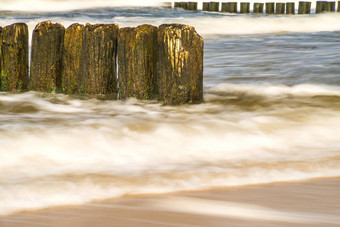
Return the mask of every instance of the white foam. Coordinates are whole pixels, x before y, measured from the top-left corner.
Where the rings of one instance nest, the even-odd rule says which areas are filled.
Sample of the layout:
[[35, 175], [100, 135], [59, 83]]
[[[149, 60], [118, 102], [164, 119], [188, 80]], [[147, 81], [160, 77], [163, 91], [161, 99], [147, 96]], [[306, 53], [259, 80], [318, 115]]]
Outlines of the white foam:
[[299, 97], [327, 96], [340, 96], [340, 87], [338, 86], [327, 85], [305, 84], [301, 84], [290, 86], [279, 84], [275, 85], [271, 84], [234, 84], [222, 83], [210, 89], [211, 92], [217, 92], [242, 93], [246, 93], [252, 95], [258, 95], [270, 97], [277, 96], [287, 96], [287, 95]]
[[160, 6], [165, 1], [153, 0], [127, 0], [121, 1], [123, 0], [95, 0], [97, 1], [89, 0], [29, 0], [31, 1], [23, 0], [2, 0], [2, 5], [1, 10], [16, 11], [66, 11], [84, 9], [88, 9], [110, 7], [129, 7], [152, 6]]
[[[94, 200], [121, 196], [126, 194], [163, 193], [181, 190], [196, 190], [220, 186], [230, 186], [294, 180], [301, 180], [317, 177], [329, 177], [340, 176], [339, 162], [337, 158], [340, 147], [337, 131], [340, 127], [340, 116], [335, 108], [320, 108], [307, 105], [292, 108], [280, 102], [273, 108], [265, 108], [250, 112], [217, 104], [212, 101], [201, 105], [180, 107], [163, 107], [158, 104], [145, 103], [132, 99], [126, 102], [89, 100], [70, 100], [65, 96], [56, 96], [58, 105], [31, 92], [18, 95], [8, 95], [0, 100], [3, 106], [11, 105], [15, 102], [30, 103], [43, 111], [33, 114], [4, 114], [0, 115], [0, 200], [0, 214], [7, 214], [22, 210], [35, 209], [59, 205], [80, 204]], [[333, 93], [333, 87], [309, 87], [305, 85], [310, 90], [324, 94]], [[59, 110], [64, 101], [72, 109], [76, 109], [76, 113]], [[262, 88], [256, 92], [270, 96], [275, 93]], [[250, 92], [257, 86], [248, 87], [244, 85], [241, 90]], [[297, 93], [286, 91], [297, 89], [286, 87], [283, 94]], [[273, 89], [268, 85], [267, 89]]]

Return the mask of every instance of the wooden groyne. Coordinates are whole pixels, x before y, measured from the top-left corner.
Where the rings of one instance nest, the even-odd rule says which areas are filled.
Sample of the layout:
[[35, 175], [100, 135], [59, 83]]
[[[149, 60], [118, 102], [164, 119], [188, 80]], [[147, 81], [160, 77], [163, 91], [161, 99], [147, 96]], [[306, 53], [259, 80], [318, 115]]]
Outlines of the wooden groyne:
[[[256, 14], [262, 14], [275, 15], [273, 14], [284, 15], [305, 14], [310, 14], [312, 13], [310, 1], [302, 1], [298, 2], [298, 8], [296, 13], [295, 8], [295, 2], [277, 2], [279, 3], [271, 2], [262, 3], [260, 2], [253, 2], [253, 11], [250, 11], [250, 2], [242, 2], [238, 3], [234, 1], [222, 2], [217, 2], [213, 1], [211, 2], [202, 2], [202, 11], [218, 12], [225, 13], [236, 13], [247, 14], [251, 13]], [[340, 12], [340, 1], [336, 2], [337, 1], [317, 1], [316, 4], [315, 13], [336, 12]], [[193, 2], [175, 2], [174, 5], [175, 8], [179, 8], [188, 9], [188, 5], [195, 3]], [[198, 10], [197, 3], [196, 3], [194, 8], [189, 9], [191, 10]], [[337, 4], [337, 9], [335, 8]]]
[[21, 92], [29, 90], [44, 92], [58, 92], [67, 94], [84, 95], [95, 98], [115, 100], [133, 97], [143, 100], [157, 99], [167, 105], [190, 104], [203, 102], [203, 38], [198, 35], [194, 27], [178, 24], [165, 24], [158, 27], [147, 25], [142, 25], [135, 28], [121, 28], [116, 24], [88, 24], [84, 25], [73, 24], [66, 29], [60, 24], [46, 21], [38, 24], [33, 31], [32, 42], [30, 76], [28, 64], [29, 60], [28, 29], [26, 24], [14, 24], [0, 29], [0, 91], [11, 92]]

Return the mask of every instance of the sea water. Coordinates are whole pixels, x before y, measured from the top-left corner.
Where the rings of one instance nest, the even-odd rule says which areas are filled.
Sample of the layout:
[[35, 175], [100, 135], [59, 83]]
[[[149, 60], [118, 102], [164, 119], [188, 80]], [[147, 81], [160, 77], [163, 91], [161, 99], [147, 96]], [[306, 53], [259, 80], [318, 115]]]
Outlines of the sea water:
[[280, 16], [257, 16], [185, 11], [181, 9], [162, 8], [160, 1], [99, 1], [51, 0], [45, 1], [1, 0], [0, 25], [4, 26], [17, 22], [27, 22], [31, 33], [38, 22], [49, 20], [68, 26], [73, 23], [117, 23], [122, 27], [144, 24], [180, 23], [192, 25], [205, 40], [204, 53], [204, 102], [198, 105], [164, 106], [155, 101], [140, 101], [132, 98], [125, 101], [104, 101], [76, 97], [60, 94], [45, 94], [34, 92], [19, 94], [0, 93], [0, 215], [6, 215], [25, 210], [31, 210], [63, 205], [83, 204], [94, 200], [149, 193], [166, 193], [185, 190], [199, 190], [230, 186], [241, 186], [282, 181], [291, 181], [340, 176], [340, 22], [340, 14]]

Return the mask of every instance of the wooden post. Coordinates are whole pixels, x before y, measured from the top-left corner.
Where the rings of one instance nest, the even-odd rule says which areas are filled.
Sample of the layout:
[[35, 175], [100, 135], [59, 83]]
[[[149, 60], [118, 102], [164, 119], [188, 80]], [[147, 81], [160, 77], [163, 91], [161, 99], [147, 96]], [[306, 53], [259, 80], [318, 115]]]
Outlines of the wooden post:
[[286, 4], [284, 3], [276, 3], [276, 12], [275, 10], [276, 14], [285, 14], [285, 12]]
[[173, 105], [189, 103], [192, 104], [202, 102], [203, 98], [203, 38], [198, 35], [194, 27], [176, 24], [168, 24], [166, 25], [162, 25], [158, 28], [157, 37], [158, 48], [157, 67], [157, 75], [160, 99], [163, 100], [165, 105]]
[[271, 2], [266, 2], [268, 3], [265, 3], [266, 10], [266, 14], [274, 14], [274, 7], [275, 3]]
[[237, 2], [230, 2], [230, 10], [231, 8], [230, 13], [237, 13]]
[[1, 80], [2, 75], [1, 77], [2, 67], [2, 50], [1, 52], [2, 46], [2, 39], [3, 29], [0, 25], [0, 91], [4, 90], [7, 90], [7, 83], [6, 85], [6, 89], [4, 89], [2, 85], [1, 86], [1, 81], [2, 79]]
[[209, 5], [209, 11], [218, 12], [219, 10], [219, 4], [221, 3], [217, 2], [210, 2]]
[[254, 3], [254, 7], [253, 12], [255, 14], [263, 14], [263, 9], [264, 3]]
[[286, 5], [286, 15], [295, 15], [295, 3], [293, 2], [287, 2]]
[[229, 3], [224, 3], [224, 1], [221, 5], [221, 12], [228, 12], [230, 8], [230, 7]]
[[316, 5], [315, 13], [320, 13], [325, 12], [326, 8], [326, 1], [318, 1], [317, 0]]
[[237, 2], [228, 2], [226, 3], [222, 3], [222, 7], [221, 12], [233, 13], [237, 13]]
[[248, 14], [250, 11], [250, 3], [241, 2], [240, 7], [240, 13], [243, 14]]
[[128, 97], [133, 97], [145, 100], [157, 98], [157, 91], [158, 93], [155, 71], [157, 59], [157, 27], [149, 25], [142, 25], [135, 28], [121, 28], [119, 33], [118, 54], [118, 66], [119, 90], [120, 98], [124, 99]]
[[32, 90], [44, 92], [61, 91], [62, 89], [61, 83], [62, 73], [62, 56], [64, 41], [64, 37], [65, 29], [60, 23], [53, 24], [49, 21], [38, 23], [33, 32], [32, 41], [31, 61], [30, 76], [30, 89]]
[[311, 2], [300, 1], [299, 4], [298, 14], [310, 14], [311, 4]]
[[204, 11], [209, 11], [210, 6], [209, 2], [203, 2], [202, 9]]
[[28, 87], [29, 78], [28, 69], [28, 36], [28, 26], [23, 23], [17, 23], [5, 27], [3, 29], [0, 47], [1, 72], [0, 79], [0, 91], [15, 92], [20, 92], [27, 91]]
[[83, 42], [84, 76], [84, 90], [87, 95], [101, 99], [116, 99], [117, 95], [116, 68], [117, 42], [119, 30], [117, 24], [94, 24], [96, 25], [86, 24]]
[[181, 4], [181, 8], [185, 9], [186, 11], [188, 8], [188, 2], [181, 2], [180, 6]]
[[340, 1], [338, 1], [338, 5], [337, 12], [340, 12]]
[[326, 7], [326, 12], [335, 12], [335, 2], [327, 2]]
[[174, 8], [181, 8], [181, 2], [175, 2], [174, 4]]
[[85, 28], [84, 25], [77, 24], [73, 24], [67, 28], [65, 32], [64, 43], [63, 63], [62, 80], [62, 89], [64, 93], [69, 94], [85, 94], [85, 88], [83, 82], [84, 67], [83, 50], [83, 41]]
[[197, 7], [197, 2], [189, 2], [188, 5], [188, 10], [195, 11], [197, 11], [198, 5]]

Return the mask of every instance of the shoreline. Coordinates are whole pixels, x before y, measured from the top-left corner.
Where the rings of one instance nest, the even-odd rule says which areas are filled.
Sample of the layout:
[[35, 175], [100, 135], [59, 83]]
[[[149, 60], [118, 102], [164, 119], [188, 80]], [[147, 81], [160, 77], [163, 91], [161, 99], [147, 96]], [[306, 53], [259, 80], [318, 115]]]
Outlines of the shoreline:
[[120, 198], [111, 199], [80, 205], [64, 206], [32, 211], [28, 211], [0, 217], [0, 227], [30, 226], [107, 226], [111, 224], [115, 226], [235, 226], [243, 225], [262, 226], [283, 226], [289, 224], [296, 226], [336, 226], [340, 221], [340, 199], [337, 192], [340, 187], [340, 178], [319, 178], [306, 181], [280, 182], [247, 186], [238, 186], [200, 191], [180, 192], [157, 195], [147, 195], [127, 196]]

